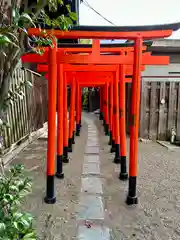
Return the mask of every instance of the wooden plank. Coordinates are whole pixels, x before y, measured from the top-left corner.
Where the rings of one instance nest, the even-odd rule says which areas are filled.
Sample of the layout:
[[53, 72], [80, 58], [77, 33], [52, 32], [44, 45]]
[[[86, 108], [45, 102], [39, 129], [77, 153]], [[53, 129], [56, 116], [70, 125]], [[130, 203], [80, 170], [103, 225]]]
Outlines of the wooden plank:
[[178, 104], [177, 104], [179, 99], [178, 98], [178, 87], [179, 85], [176, 81], [174, 84], [174, 92], [173, 96], [174, 94], [173, 109], [173, 125], [175, 130], [176, 130], [177, 124], [177, 108]]
[[147, 87], [147, 83], [143, 81], [143, 79], [142, 77], [141, 84], [141, 101], [140, 105], [141, 103], [140, 110], [140, 128], [139, 137], [144, 138], [148, 138], [148, 130], [146, 126], [147, 124], [147, 120], [146, 107], [147, 109], [146, 105], [147, 93], [148, 95]]
[[[19, 131], [20, 129], [20, 139], [22, 138], [24, 134], [23, 129], [23, 120], [24, 116], [23, 116], [24, 114], [22, 110], [22, 105], [23, 97], [22, 95], [22, 100], [19, 96], [18, 99], [18, 120], [19, 126], [16, 126], [20, 128]], [[21, 69], [17, 69], [17, 82], [18, 88], [20, 83], [22, 80], [23, 82], [22, 76], [20, 70]]]
[[[11, 132], [10, 133], [10, 128], [6, 128], [7, 140], [7, 144], [6, 148], [10, 147], [12, 143]], [[7, 123], [10, 124], [10, 115], [8, 110], [7, 113]]]
[[47, 81], [43, 81], [43, 92], [44, 100], [43, 101], [44, 105], [43, 103], [44, 111], [44, 123], [47, 122], [48, 112], [48, 95], [47, 90], [48, 84], [47, 86]]
[[130, 117], [131, 105], [131, 101], [132, 85], [131, 83], [126, 83], [126, 131], [129, 135], [130, 131], [130, 127], [129, 129], [130, 123]]
[[145, 96], [144, 101], [145, 101], [144, 106], [144, 120], [143, 118], [144, 124], [144, 138], [149, 139], [149, 123], [150, 119], [149, 121], [150, 117], [150, 98], [151, 90], [151, 86], [150, 82], [144, 82], [144, 92]]
[[[22, 99], [19, 97], [18, 98], [17, 104], [18, 116], [17, 114], [18, 121], [17, 128], [19, 128], [19, 136], [18, 140], [22, 138], [23, 136], [23, 122], [22, 113], [23, 115], [21, 108]], [[16, 84], [19, 86], [21, 79], [21, 77], [19, 69], [17, 69], [17, 73]]]
[[[17, 138], [17, 132], [15, 126], [15, 103], [12, 101], [10, 105], [10, 107], [9, 111], [11, 114], [10, 126], [11, 138], [11, 144], [15, 142]], [[11, 88], [13, 91], [14, 87], [13, 80], [11, 78]], [[14, 75], [13, 76], [14, 78]]]
[[[13, 112], [14, 114], [13, 107], [13, 102], [10, 102], [9, 105], [8, 110], [8, 114], [7, 112], [9, 119], [9, 126], [10, 124], [9, 133], [9, 143], [10, 145], [15, 142], [14, 130], [13, 121], [13, 115], [14, 117]], [[11, 89], [11, 84], [10, 87]]]
[[[29, 87], [27, 86], [25, 86], [24, 91], [25, 94], [24, 107], [26, 110], [26, 134], [30, 134], [31, 130], [30, 132], [30, 121], [29, 106], [30, 102], [28, 101], [29, 99], [29, 93], [28, 91]], [[32, 78], [30, 73], [29, 75], [27, 71], [26, 71], [24, 71], [24, 78], [31, 82], [32, 82]]]
[[151, 86], [150, 103], [150, 111], [149, 128], [149, 139], [154, 140], [157, 138], [157, 111], [156, 113], [157, 109], [157, 103], [156, 105], [157, 99], [157, 82], [151, 82]]
[[[23, 92], [24, 96], [22, 102], [21, 101], [23, 116], [23, 136], [27, 135], [29, 133], [27, 127], [28, 123], [27, 114], [26, 99], [26, 94], [25, 85], [23, 88]], [[22, 77], [23, 83], [26, 79], [25, 71], [22, 71], [21, 73], [22, 75]]]
[[168, 118], [167, 133], [167, 137], [169, 140], [171, 133], [171, 129], [174, 128], [173, 123], [173, 119], [174, 103], [174, 89], [175, 83], [173, 82], [171, 82], [169, 88], [169, 97], [168, 112]]
[[[28, 131], [29, 133], [33, 131], [32, 118], [32, 109], [33, 103], [32, 105], [33, 99], [33, 87], [31, 88], [26, 87], [26, 96], [27, 110], [28, 126]], [[31, 81], [32, 85], [35, 83], [33, 83], [34, 79], [33, 81], [33, 77], [32, 73], [30, 73], [26, 71], [25, 74], [26, 78], [30, 81]]]
[[[14, 102], [14, 111], [13, 109], [14, 113], [14, 116], [13, 123], [16, 134], [15, 143], [19, 138], [20, 134], [18, 125], [18, 110], [17, 105], [18, 107], [18, 102], [16, 102], [18, 101]], [[14, 77], [12, 85], [13, 86], [12, 89], [14, 93], [15, 89], [15, 86], [17, 78], [16, 71], [14, 73], [13, 79]]]
[[178, 104], [177, 109], [177, 120], [176, 135], [177, 139], [180, 140], [180, 84], [179, 82], [178, 91], [178, 99], [177, 106]]
[[167, 117], [165, 109], [167, 108], [167, 103], [165, 95], [166, 95], [166, 84], [165, 82], [161, 82], [160, 85], [160, 90], [159, 107], [159, 114], [158, 131], [158, 135], [157, 139], [160, 140], [166, 140], [166, 127]]

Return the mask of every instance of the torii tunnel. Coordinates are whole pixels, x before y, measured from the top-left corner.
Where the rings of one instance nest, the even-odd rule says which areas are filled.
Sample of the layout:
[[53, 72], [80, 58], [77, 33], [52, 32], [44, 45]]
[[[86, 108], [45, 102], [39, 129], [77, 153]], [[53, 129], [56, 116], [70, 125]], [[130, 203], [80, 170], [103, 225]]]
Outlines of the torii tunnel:
[[[138, 202], [136, 191], [138, 168], [138, 141], [139, 119], [141, 72], [145, 70], [146, 65], [169, 65], [169, 57], [165, 56], [152, 56], [148, 49], [148, 42], [153, 39], [164, 38], [171, 36], [173, 32], [180, 28], [180, 23], [173, 24], [144, 26], [111, 27], [93, 26], [78, 26], [73, 28], [69, 31], [53, 30], [41, 30], [38, 28], [32, 28], [28, 30], [28, 36], [54, 36], [58, 39], [93, 39], [93, 44], [88, 46], [87, 45], [73, 44], [69, 45], [63, 44], [58, 48], [55, 40], [53, 47], [44, 48], [44, 54], [38, 55], [33, 53], [27, 54], [22, 57], [23, 62], [37, 63], [37, 71], [46, 73], [46, 77], [48, 82], [48, 129], [47, 164], [47, 180], [45, 202], [51, 204], [56, 203], [56, 195], [54, 183], [55, 176], [60, 179], [64, 178], [63, 167], [64, 162], [69, 163], [68, 152], [72, 151], [72, 146], [75, 141], [75, 137], [80, 135], [81, 124], [82, 100], [81, 96], [83, 87], [99, 87], [100, 91], [100, 120], [103, 120], [105, 134], [109, 136], [109, 143], [107, 142], [111, 147], [110, 151], [115, 153], [114, 159], [114, 163], [120, 164], [119, 180], [129, 180], [129, 186], [126, 201], [127, 205], [137, 204]], [[130, 121], [130, 139], [129, 162], [129, 171], [127, 171], [127, 165], [126, 160], [127, 156], [126, 145], [125, 92], [125, 86], [126, 82], [132, 82], [132, 91]], [[132, 40], [132, 43], [115, 45], [109, 46], [100, 44], [100, 39], [119, 39]], [[68, 110], [67, 105], [67, 85], [71, 87], [69, 122], [67, 114]], [[58, 105], [57, 116], [57, 130], [56, 127], [56, 104]], [[56, 132], [57, 134], [57, 150], [56, 147]]]

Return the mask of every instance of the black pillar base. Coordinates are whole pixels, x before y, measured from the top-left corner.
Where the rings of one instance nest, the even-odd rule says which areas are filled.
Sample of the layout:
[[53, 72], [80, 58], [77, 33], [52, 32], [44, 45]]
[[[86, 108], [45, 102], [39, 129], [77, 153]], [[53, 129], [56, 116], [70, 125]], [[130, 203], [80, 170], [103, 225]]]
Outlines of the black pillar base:
[[64, 179], [64, 173], [59, 174], [61, 173], [56, 173], [55, 177], [56, 175], [56, 178], [60, 179]]
[[76, 130], [76, 136], [80, 136], [80, 130]]
[[112, 146], [110, 152], [113, 153], [116, 151], [115, 142], [116, 141], [112, 140]]
[[121, 162], [120, 155], [119, 157], [115, 156], [114, 159], [114, 163], [116, 164], [120, 164]]
[[99, 119], [99, 120], [103, 120], [103, 116], [102, 112], [100, 112]]
[[68, 147], [64, 147], [63, 156], [63, 163], [69, 163], [68, 151]]
[[103, 123], [104, 131], [105, 133], [105, 128], [106, 124], [105, 120], [103, 118]]
[[69, 157], [65, 156], [63, 156], [63, 163], [69, 163], [70, 160]]
[[80, 125], [81, 124], [76, 124], [76, 136], [80, 136], [80, 127], [81, 129]]
[[112, 145], [112, 132], [110, 130], [109, 135], [110, 136], [108, 145]]
[[60, 179], [64, 179], [63, 166], [63, 155], [57, 155], [57, 168], [55, 176]]
[[72, 144], [75, 144], [75, 132], [73, 131]]
[[109, 136], [109, 125], [107, 124], [106, 123], [104, 127], [105, 129], [105, 135], [108, 136]]
[[72, 138], [69, 138], [68, 143], [68, 152], [72, 152]]
[[54, 197], [50, 198], [46, 196], [44, 199], [44, 202], [47, 204], [55, 204], [56, 202], [56, 197]]
[[133, 197], [127, 196], [126, 203], [128, 205], [134, 205], [138, 204], [138, 200], [137, 196], [135, 197]]
[[119, 179], [123, 181], [127, 181], [128, 179], [128, 173], [120, 173], [119, 175]]
[[135, 176], [130, 176], [129, 179], [129, 188], [128, 195], [126, 200], [126, 204], [129, 205], [138, 204], [138, 199], [136, 195], [136, 187], [137, 177]]
[[47, 204], [55, 204], [56, 202], [56, 198], [54, 190], [54, 175], [50, 175], [52, 176], [47, 176], [46, 189], [46, 195], [44, 199], [44, 202]]
[[125, 181], [128, 179], [128, 176], [126, 164], [126, 156], [121, 156], [121, 168], [119, 178], [120, 180]]
[[121, 160], [120, 155], [120, 145], [119, 144], [115, 144], [116, 149], [115, 154], [114, 163], [119, 164], [120, 164]]

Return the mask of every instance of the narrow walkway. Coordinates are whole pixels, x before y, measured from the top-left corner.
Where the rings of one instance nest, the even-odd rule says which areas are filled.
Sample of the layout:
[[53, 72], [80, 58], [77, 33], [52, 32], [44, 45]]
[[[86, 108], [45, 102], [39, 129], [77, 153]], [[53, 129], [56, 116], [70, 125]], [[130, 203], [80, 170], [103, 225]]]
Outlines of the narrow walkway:
[[97, 129], [92, 120], [86, 120], [88, 124], [88, 134], [85, 152], [84, 159], [83, 170], [83, 174], [81, 180], [81, 191], [79, 204], [78, 217], [78, 240], [90, 240], [94, 239], [101, 240], [110, 240], [109, 233], [109, 229], [105, 225], [105, 219], [103, 201], [102, 197], [103, 191], [101, 176], [100, 169], [100, 155], [99, 157], [100, 149], [99, 134]]

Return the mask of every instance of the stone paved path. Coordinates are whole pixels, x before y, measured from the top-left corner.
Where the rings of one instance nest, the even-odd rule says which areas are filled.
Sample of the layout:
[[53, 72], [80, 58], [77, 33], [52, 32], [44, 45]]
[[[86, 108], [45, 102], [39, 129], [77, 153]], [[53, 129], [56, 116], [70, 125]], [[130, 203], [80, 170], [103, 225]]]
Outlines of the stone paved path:
[[82, 126], [81, 136], [75, 139], [76, 143], [72, 154], [70, 154], [71, 160], [69, 164], [64, 165], [65, 180], [60, 180], [56, 179], [56, 187], [57, 203], [54, 205], [45, 205], [42, 200], [44, 196], [45, 186], [45, 170], [46, 150], [47, 140], [38, 140], [30, 145], [14, 159], [13, 163], [24, 163], [27, 169], [34, 182], [32, 194], [27, 199], [23, 206], [27, 210], [33, 213], [36, 218], [36, 226], [39, 234], [42, 236], [42, 231], [45, 231], [45, 224], [48, 214], [52, 215], [53, 223], [48, 232], [47, 240], [69, 240], [73, 239], [82, 240], [108, 240], [140, 240], [144, 239], [151, 240], [176, 240], [180, 239], [180, 157], [180, 152], [169, 152], [161, 146], [155, 143], [150, 142], [146, 143], [139, 143], [139, 172], [137, 189], [138, 189], [139, 204], [136, 206], [126, 206], [125, 201], [128, 186], [128, 182], [122, 182], [118, 179], [119, 169], [118, 165], [113, 164], [113, 154], [109, 154], [108, 138], [104, 136], [102, 127], [96, 116], [89, 114], [84, 114]]
[[78, 231], [78, 240], [90, 240], [95, 239], [102, 240], [106, 240], [110, 239], [108, 227], [105, 226], [104, 208], [102, 196], [103, 192], [101, 176], [100, 169], [100, 160], [99, 151], [100, 153], [99, 133], [96, 127], [93, 122], [89, 120], [88, 125], [88, 133], [86, 146], [85, 151], [83, 169], [83, 174], [81, 180], [81, 191], [79, 204], [78, 217], [77, 216], [79, 226]]

